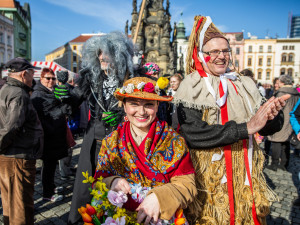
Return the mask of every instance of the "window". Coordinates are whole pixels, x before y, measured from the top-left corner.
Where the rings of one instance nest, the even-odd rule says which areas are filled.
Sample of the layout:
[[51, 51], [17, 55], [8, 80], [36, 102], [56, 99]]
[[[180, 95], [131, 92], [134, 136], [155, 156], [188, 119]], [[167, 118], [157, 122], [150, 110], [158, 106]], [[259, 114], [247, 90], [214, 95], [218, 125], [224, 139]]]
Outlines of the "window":
[[8, 45], [12, 45], [11, 40], [11, 38], [9, 34], [7, 37], [7, 43]]
[[240, 48], [238, 46], [236, 49], [236, 55], [239, 55], [240, 53]]
[[269, 56], [267, 59], [267, 66], [271, 66], [271, 58]]
[[288, 75], [293, 76], [293, 69], [291, 68], [289, 68], [287, 72]]
[[246, 65], [251, 66], [252, 64], [252, 58], [248, 58], [248, 64]]
[[285, 68], [281, 68], [280, 73], [280, 75], [285, 75], [285, 70], [286, 72]]
[[289, 46], [289, 50], [294, 50], [294, 46]]
[[259, 59], [258, 65], [261, 66], [262, 66], [263, 62], [263, 58], [261, 56]]
[[283, 46], [283, 50], [287, 50], [288, 48], [288, 46]]
[[76, 62], [77, 60], [77, 56], [75, 55], [73, 55], [73, 62]]
[[180, 46], [180, 55], [182, 52], [182, 46]]
[[272, 51], [272, 46], [270, 44], [268, 47], [268, 52], [271, 53]]
[[294, 60], [294, 55], [293, 54], [289, 54], [288, 57], [288, 62], [293, 62]]
[[73, 72], [76, 73], [77, 73], [77, 67], [73, 67]]
[[0, 33], [0, 43], [4, 43], [4, 40], [3, 33]]
[[77, 48], [77, 46], [73, 46], [73, 50], [76, 50]]
[[251, 44], [248, 48], [248, 52], [251, 53], [252, 53], [252, 48]]
[[263, 51], [263, 46], [259, 46], [259, 52], [262, 53]]
[[235, 60], [235, 67], [237, 67], [238, 69], [239, 65], [239, 61], [237, 60]]
[[287, 60], [287, 56], [288, 55], [284, 54], [283, 53], [281, 61], [284, 62], [288, 61]]
[[270, 71], [267, 71], [266, 74], [266, 80], [270, 80]]
[[258, 71], [258, 79], [261, 80], [262, 78], [262, 72], [260, 71]]

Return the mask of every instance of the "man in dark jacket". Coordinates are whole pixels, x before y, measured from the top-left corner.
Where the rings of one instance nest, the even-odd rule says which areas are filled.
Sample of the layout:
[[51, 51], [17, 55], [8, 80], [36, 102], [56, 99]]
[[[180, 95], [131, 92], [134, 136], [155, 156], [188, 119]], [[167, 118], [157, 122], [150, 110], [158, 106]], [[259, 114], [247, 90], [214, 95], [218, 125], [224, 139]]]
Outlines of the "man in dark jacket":
[[274, 134], [270, 136], [268, 136], [268, 140], [271, 141], [272, 151], [272, 160], [271, 165], [265, 167], [276, 172], [278, 168], [279, 169], [286, 171], [289, 163], [290, 153], [290, 136], [292, 133], [292, 127], [289, 121], [290, 117], [289, 114], [298, 101], [300, 94], [296, 89], [292, 87], [293, 82], [293, 78], [289, 75], [281, 75], [279, 78], [279, 88], [274, 97], [280, 97], [286, 94], [290, 94], [292, 96], [288, 100], [283, 110], [284, 118], [284, 123], [282, 129]]
[[4, 219], [4, 224], [15, 224], [13, 225], [25, 224], [34, 225], [34, 203], [33, 198], [36, 169], [35, 167], [36, 159], [40, 157], [43, 143], [43, 132], [42, 127], [35, 110], [30, 100], [29, 92], [33, 90], [31, 89], [34, 72], [34, 69], [40, 69], [33, 66], [27, 61], [21, 58], [15, 58], [6, 63], [6, 68], [9, 70], [7, 82], [0, 91], [0, 174], [0, 185]]

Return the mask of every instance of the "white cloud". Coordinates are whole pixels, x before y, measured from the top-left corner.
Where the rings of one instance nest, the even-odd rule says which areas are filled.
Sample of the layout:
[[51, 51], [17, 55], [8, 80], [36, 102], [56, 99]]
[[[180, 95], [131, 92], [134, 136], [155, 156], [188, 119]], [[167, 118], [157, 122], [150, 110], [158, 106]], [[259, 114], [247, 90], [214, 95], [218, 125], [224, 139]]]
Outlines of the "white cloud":
[[75, 0], [77, 1], [71, 0], [46, 0], [48, 3], [63, 7], [78, 14], [94, 17], [101, 20], [101, 23], [105, 23], [113, 29], [119, 29], [124, 27], [126, 20], [130, 18], [130, 14], [132, 10], [132, 6], [129, 1], [111, 0]]
[[222, 32], [228, 32], [228, 27], [225, 25], [217, 25], [216, 23], [216, 27]]

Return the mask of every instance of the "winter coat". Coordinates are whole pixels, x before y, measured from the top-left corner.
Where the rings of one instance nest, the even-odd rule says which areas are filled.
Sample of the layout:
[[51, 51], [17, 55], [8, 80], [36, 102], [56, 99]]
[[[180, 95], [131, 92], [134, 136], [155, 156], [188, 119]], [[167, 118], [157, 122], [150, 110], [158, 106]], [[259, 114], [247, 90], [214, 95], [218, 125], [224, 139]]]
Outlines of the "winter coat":
[[283, 142], [288, 141], [292, 132], [292, 128], [290, 122], [290, 117], [289, 113], [292, 111], [298, 100], [300, 96], [300, 95], [296, 89], [291, 86], [283, 86], [275, 93], [275, 97], [279, 97], [285, 95], [285, 94], [289, 94], [292, 96], [286, 101], [286, 105], [283, 109], [284, 119], [284, 123], [282, 129], [278, 132], [270, 136], [268, 136], [268, 140], [272, 141], [273, 142]]
[[36, 111], [31, 102], [29, 93], [32, 89], [23, 83], [16, 79], [9, 77], [6, 83], [0, 91], [0, 153], [7, 157], [30, 159], [35, 159], [41, 156], [43, 145], [43, 130]]
[[40, 120], [44, 131], [44, 146], [43, 159], [50, 158], [56, 160], [58, 160], [67, 156], [68, 145], [67, 144], [67, 124], [65, 115], [62, 113], [55, 119], [49, 114], [46, 115], [44, 111], [44, 102], [49, 98], [53, 98], [54, 95], [52, 91], [51, 91], [39, 82], [38, 81], [34, 88], [34, 91], [31, 97], [34, 106], [37, 111]]
[[297, 134], [300, 132], [300, 99], [299, 99], [293, 109], [290, 113], [290, 122], [293, 129], [296, 135]]

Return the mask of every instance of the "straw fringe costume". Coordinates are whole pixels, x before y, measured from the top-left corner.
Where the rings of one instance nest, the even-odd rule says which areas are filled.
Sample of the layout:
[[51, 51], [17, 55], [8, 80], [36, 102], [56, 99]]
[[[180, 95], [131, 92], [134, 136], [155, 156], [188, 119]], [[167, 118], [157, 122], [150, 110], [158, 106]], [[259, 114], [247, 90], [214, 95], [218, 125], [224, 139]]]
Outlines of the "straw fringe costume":
[[[187, 59], [187, 76], [182, 82], [172, 101], [178, 106], [178, 118], [181, 125], [180, 131], [191, 149], [191, 155], [196, 174], [196, 184], [198, 191], [197, 198], [189, 205], [186, 216], [191, 224], [225, 224], [266, 224], [265, 217], [269, 212], [270, 201], [274, 201], [276, 197], [268, 187], [262, 172], [264, 159], [263, 153], [257, 145], [252, 135], [248, 137], [247, 123], [264, 101], [254, 83], [250, 78], [241, 76], [236, 73], [231, 73], [235, 79], [227, 79], [225, 100], [228, 116], [228, 122], [223, 123], [222, 107], [218, 105], [222, 96], [220, 88], [221, 84], [221, 76], [208, 75], [204, 77], [194, 68], [192, 54], [195, 45], [191, 45]], [[281, 129], [282, 121], [282, 112], [273, 121], [269, 121], [260, 133], [265, 134], [273, 133]], [[190, 38], [190, 43], [198, 43], [199, 33], [195, 28], [201, 18], [205, 18], [203, 22], [198, 28], [199, 32], [203, 27], [206, 17], [195, 17], [195, 25]], [[230, 198], [229, 189], [231, 183], [232, 190], [232, 198]], [[224, 160], [227, 154], [232, 160]], [[231, 176], [227, 177], [231, 167]], [[215, 92], [215, 97], [210, 93]], [[251, 186], [253, 191], [252, 195]]]

